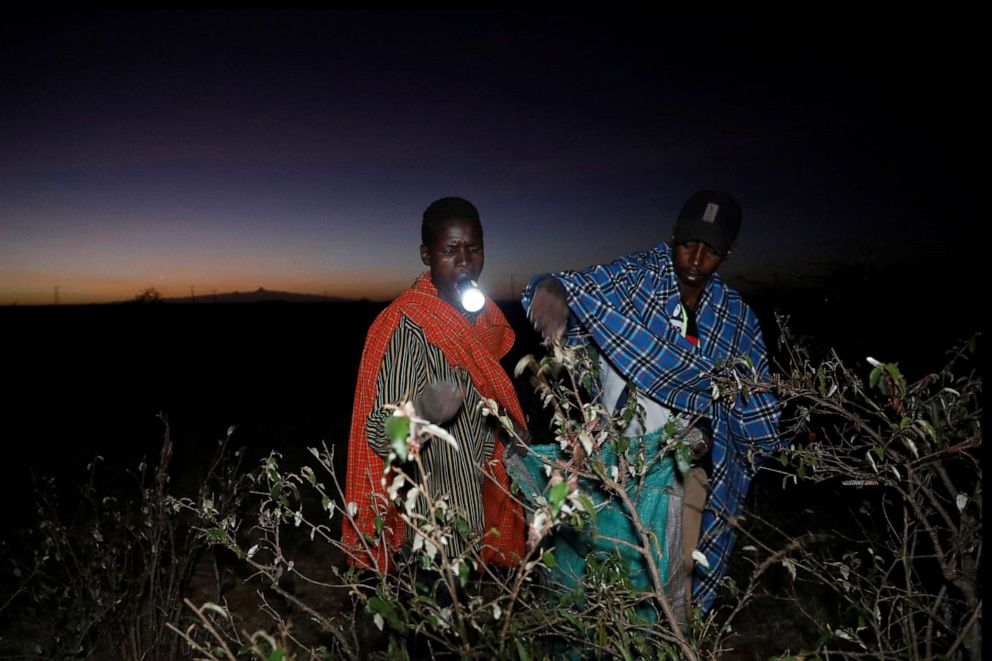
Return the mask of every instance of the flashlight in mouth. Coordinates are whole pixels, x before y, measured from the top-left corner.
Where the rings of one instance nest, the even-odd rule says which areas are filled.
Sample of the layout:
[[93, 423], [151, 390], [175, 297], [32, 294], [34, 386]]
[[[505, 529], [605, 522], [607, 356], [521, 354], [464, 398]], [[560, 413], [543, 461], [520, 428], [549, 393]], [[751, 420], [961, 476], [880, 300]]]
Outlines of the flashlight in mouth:
[[456, 288], [461, 306], [468, 312], [476, 312], [482, 309], [485, 303], [485, 296], [479, 288], [477, 282], [467, 277], [463, 277], [456, 282]]

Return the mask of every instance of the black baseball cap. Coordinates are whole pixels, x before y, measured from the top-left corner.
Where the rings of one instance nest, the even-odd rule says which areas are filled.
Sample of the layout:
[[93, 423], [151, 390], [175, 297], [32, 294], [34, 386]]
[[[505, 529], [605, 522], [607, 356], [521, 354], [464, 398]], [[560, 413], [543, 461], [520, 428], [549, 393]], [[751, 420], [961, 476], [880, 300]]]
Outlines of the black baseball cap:
[[740, 227], [741, 217], [741, 208], [737, 201], [727, 193], [717, 190], [705, 190], [693, 194], [687, 201], [678, 215], [674, 231], [673, 240], [675, 244], [693, 241], [704, 241], [720, 255], [726, 254], [736, 238]]

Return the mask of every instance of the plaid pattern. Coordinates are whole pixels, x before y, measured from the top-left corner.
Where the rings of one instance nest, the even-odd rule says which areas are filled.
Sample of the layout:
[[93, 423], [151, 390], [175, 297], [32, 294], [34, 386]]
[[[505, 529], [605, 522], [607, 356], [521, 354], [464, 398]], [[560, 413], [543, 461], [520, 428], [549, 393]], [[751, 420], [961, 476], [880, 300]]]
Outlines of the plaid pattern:
[[[749, 356], [763, 378], [768, 374], [767, 356], [757, 318], [735, 290], [728, 286], [714, 273], [699, 300], [697, 319], [699, 343], [693, 346], [670, 322], [681, 300], [669, 246], [662, 241], [654, 249], [633, 253], [606, 265], [593, 266], [581, 272], [565, 272], [554, 274], [568, 292], [570, 311], [599, 348], [628, 380], [650, 397], [680, 413], [706, 416], [712, 423], [714, 442], [708, 500], [702, 519], [699, 549], [709, 561], [709, 571], [697, 564], [693, 576], [693, 597], [704, 612], [710, 608], [737, 537], [727, 520], [740, 514], [753, 473], [765, 454], [783, 444], [778, 431], [780, 406], [771, 393], [754, 393], [746, 400], [740, 396], [730, 407], [724, 398], [713, 399], [710, 379], [704, 374], [741, 355]], [[522, 294], [523, 307], [528, 308], [539, 276], [532, 279]], [[574, 325], [567, 336], [570, 342], [582, 341]]]
[[[390, 503], [380, 481], [385, 462], [370, 448], [364, 422], [375, 405], [377, 377], [393, 334], [404, 316], [422, 329], [428, 342], [439, 350], [451, 365], [467, 371], [476, 390], [485, 397], [496, 400], [522, 427], [526, 423], [512, 383], [498, 361], [513, 345], [514, 333], [498, 307], [489, 300], [472, 324], [452, 306], [439, 297], [427, 271], [378, 316], [369, 329], [359, 370], [349, 438], [345, 494], [346, 501], [357, 505], [354, 527], [346, 518], [342, 528], [342, 541], [353, 552], [353, 565], [385, 571], [390, 569], [392, 554], [404, 544], [404, 527], [396, 507]], [[497, 442], [486, 466], [488, 476], [484, 481], [482, 493], [485, 527], [482, 556], [484, 562], [511, 565], [523, 556], [525, 544], [525, 522], [521, 506], [508, 496], [510, 483], [503, 464], [503, 443]], [[375, 538], [374, 523], [376, 516], [383, 516], [386, 548], [380, 543], [362, 542]]]

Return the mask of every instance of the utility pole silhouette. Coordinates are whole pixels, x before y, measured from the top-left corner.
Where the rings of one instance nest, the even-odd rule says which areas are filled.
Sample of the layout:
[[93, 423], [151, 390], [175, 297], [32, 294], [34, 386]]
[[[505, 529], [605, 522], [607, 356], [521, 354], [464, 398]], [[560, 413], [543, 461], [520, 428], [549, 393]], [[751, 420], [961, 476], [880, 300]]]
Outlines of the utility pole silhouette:
[[55, 306], [60, 304], [59, 293], [59, 286], [54, 286], [54, 302]]
[[196, 301], [195, 296], [194, 285], [190, 285], [190, 295], [191, 303], [195, 303]]

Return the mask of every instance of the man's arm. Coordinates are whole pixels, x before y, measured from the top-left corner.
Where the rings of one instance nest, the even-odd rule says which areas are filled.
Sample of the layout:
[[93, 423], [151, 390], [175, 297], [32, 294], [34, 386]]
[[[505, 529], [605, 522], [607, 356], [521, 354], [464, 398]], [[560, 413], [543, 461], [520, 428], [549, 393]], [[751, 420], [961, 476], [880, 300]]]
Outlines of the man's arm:
[[393, 413], [386, 405], [396, 404], [405, 400], [412, 400], [417, 414], [435, 424], [443, 424], [456, 415], [464, 400], [465, 392], [461, 385], [450, 381], [428, 383], [426, 344], [422, 331], [405, 318], [394, 331], [376, 378], [376, 398], [375, 405], [365, 421], [366, 433], [369, 444], [377, 455], [385, 458], [391, 450], [391, 443], [385, 432], [385, 421]]

